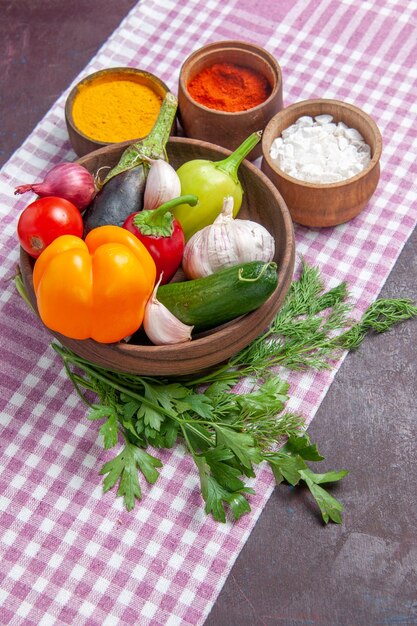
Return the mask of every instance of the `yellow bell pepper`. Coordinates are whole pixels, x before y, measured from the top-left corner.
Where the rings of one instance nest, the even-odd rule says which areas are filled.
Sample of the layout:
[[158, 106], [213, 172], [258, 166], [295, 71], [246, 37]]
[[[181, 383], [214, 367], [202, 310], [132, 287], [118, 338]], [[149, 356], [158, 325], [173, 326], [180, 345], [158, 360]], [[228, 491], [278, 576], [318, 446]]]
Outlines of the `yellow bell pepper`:
[[146, 248], [133, 234], [118, 226], [107, 225], [92, 229], [84, 241], [76, 236], [66, 235], [56, 238], [41, 254], [34, 265], [33, 282], [40, 316], [45, 325], [52, 330], [74, 339], [84, 339], [91, 338], [102, 343], [114, 343], [135, 332], [142, 323], [146, 303], [153, 290], [156, 277], [155, 263]]

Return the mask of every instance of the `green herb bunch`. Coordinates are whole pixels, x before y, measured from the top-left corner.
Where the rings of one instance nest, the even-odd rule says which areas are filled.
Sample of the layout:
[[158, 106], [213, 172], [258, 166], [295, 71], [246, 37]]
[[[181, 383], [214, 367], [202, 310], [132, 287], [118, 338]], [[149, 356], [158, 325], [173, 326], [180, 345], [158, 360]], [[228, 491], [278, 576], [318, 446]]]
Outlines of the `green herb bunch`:
[[[270, 466], [277, 484], [285, 481], [291, 485], [306, 484], [319, 507], [324, 521], [341, 523], [343, 505], [321, 485], [339, 480], [347, 474], [346, 470], [315, 473], [307, 463], [324, 460], [304, 430], [304, 418], [285, 409], [288, 398], [289, 384], [281, 378], [283, 368], [291, 370], [330, 368], [345, 350], [356, 349], [369, 332], [383, 333], [396, 323], [417, 316], [417, 309], [408, 299], [376, 300], [358, 323], [351, 320], [347, 285], [343, 283], [325, 292], [319, 271], [303, 262], [300, 278], [293, 282], [283, 306], [267, 331], [225, 364], [201, 375], [177, 378], [148, 377], [118, 373], [96, 366], [54, 342], [53, 347], [62, 358], [66, 370], [79, 395], [89, 406], [88, 419], [103, 421], [100, 428], [106, 450], [123, 444], [118, 454], [101, 468], [104, 492], [118, 485], [117, 494], [123, 497], [126, 508], [130, 511], [141, 497], [140, 472], [149, 483], [156, 483], [162, 462], [146, 449], [171, 448], [180, 440], [196, 465], [206, 512], [218, 521], [225, 522], [228, 509], [236, 520], [250, 511], [249, 497], [255, 491], [247, 485], [247, 478], [255, 477], [255, 467], [264, 462]], [[236, 383], [244, 380], [248, 393], [233, 393]], [[85, 390], [93, 391], [99, 399], [96, 404], [86, 399]]]

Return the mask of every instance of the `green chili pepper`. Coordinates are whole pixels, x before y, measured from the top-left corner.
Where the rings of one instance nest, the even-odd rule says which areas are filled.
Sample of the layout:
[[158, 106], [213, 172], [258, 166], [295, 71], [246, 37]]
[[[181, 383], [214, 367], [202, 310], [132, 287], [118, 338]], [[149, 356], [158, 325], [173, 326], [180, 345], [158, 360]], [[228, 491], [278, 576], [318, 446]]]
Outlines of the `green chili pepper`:
[[190, 161], [180, 166], [177, 172], [181, 182], [181, 195], [197, 195], [199, 200], [195, 207], [183, 204], [172, 209], [172, 212], [182, 227], [187, 241], [195, 232], [212, 223], [221, 212], [225, 196], [232, 196], [234, 201], [233, 214], [235, 218], [242, 204], [243, 189], [238, 177], [238, 168], [243, 160], [261, 139], [262, 130], [252, 134], [230, 155], [226, 159], [216, 162], [199, 159]]

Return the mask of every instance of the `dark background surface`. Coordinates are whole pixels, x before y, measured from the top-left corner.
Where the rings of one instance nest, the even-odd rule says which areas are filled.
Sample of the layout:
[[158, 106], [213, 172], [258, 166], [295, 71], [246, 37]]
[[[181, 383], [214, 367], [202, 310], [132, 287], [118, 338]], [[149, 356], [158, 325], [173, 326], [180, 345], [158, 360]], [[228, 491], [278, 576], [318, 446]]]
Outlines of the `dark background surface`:
[[[205, 626], [299, 626], [310, 625], [339, 626], [417, 625], [416, 456], [415, 450], [417, 405], [415, 392], [417, 379], [416, 354], [417, 320], [401, 325], [385, 335], [368, 338], [358, 352], [348, 355], [308, 431], [327, 460], [322, 464], [323, 470], [347, 468], [351, 474], [332, 491], [345, 505], [344, 524], [323, 526], [307, 491], [280, 486], [275, 490], [236, 563], [207, 621]], [[101, 46], [134, 4], [134, 0], [73, 0], [0, 0], [0, 165], [6, 161]], [[417, 273], [417, 235], [414, 231], [381, 293], [385, 297], [416, 297]]]

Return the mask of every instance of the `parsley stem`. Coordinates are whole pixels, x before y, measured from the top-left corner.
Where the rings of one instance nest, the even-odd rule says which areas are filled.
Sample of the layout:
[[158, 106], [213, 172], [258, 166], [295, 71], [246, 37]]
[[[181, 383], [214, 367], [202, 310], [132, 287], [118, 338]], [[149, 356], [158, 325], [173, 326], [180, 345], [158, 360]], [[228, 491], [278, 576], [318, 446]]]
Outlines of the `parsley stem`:
[[[91, 408], [94, 406], [90, 403], [82, 392], [79, 386], [80, 381], [83, 385], [88, 382], [86, 381], [72, 373], [72, 372], [68, 366], [67, 360], [63, 359], [64, 368], [69, 378], [72, 383], [77, 394], [84, 403]], [[92, 388], [86, 386], [86, 388]]]
[[[181, 430], [186, 444], [193, 458], [194, 460], [195, 458], [195, 452], [188, 437], [184, 424], [181, 424]], [[212, 444], [213, 443], [209, 440], [208, 440], [211, 446]], [[200, 437], [200, 432], [199, 435]]]
[[[88, 374], [107, 384], [121, 393], [141, 402], [158, 412], [164, 414], [174, 420], [182, 426], [187, 425], [191, 429], [195, 431], [199, 438], [203, 439], [212, 446], [212, 440], [195, 430], [191, 423], [197, 423], [203, 425], [214, 425], [210, 420], [196, 419], [184, 419], [180, 417], [175, 413], [161, 406], [150, 401], [145, 397], [114, 381], [110, 375], [100, 373], [97, 368], [80, 357], [71, 354], [62, 349], [56, 344], [51, 345], [60, 355], [63, 360], [65, 369], [78, 394], [84, 402], [92, 408], [94, 407], [84, 396], [81, 391], [78, 383], [93, 391], [93, 387], [83, 378], [73, 374], [68, 366], [68, 362], [74, 363]], [[229, 424], [223, 424], [229, 427]]]
[[[80, 394], [78, 386], [74, 384], [74, 378], [68, 367], [68, 362], [73, 363], [84, 370], [84, 372], [115, 389], [121, 393], [128, 395], [132, 398], [144, 403], [148, 407], [160, 412], [173, 419], [180, 422], [182, 421], [175, 413], [153, 403], [143, 396], [116, 382], [108, 375], [102, 374], [96, 367], [89, 365], [81, 358], [71, 355], [70, 355], [60, 348], [56, 344], [52, 344], [52, 346], [60, 355], [63, 360], [65, 368], [77, 392]], [[85, 397], [81, 394], [82, 399], [86, 402]], [[82, 385], [88, 381], [83, 381]]]

